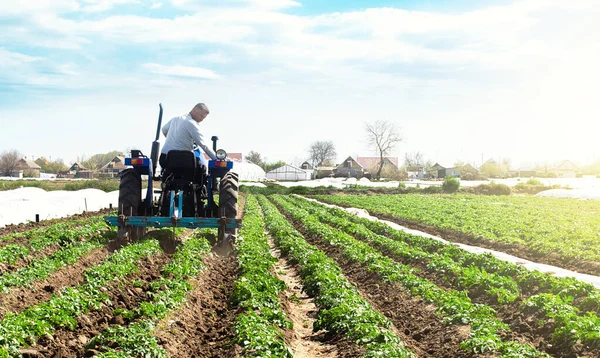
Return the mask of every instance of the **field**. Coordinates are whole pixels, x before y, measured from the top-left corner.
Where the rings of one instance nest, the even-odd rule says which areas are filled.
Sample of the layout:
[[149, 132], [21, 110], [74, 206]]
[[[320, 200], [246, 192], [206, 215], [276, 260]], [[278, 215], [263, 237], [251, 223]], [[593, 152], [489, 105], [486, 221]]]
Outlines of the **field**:
[[[44, 226], [16, 228], [0, 237], [0, 357], [439, 357], [600, 357], [600, 290], [571, 278], [560, 279], [504, 262], [489, 255], [476, 255], [437, 241], [394, 230], [386, 224], [371, 221], [291, 195], [248, 195], [243, 202], [243, 221], [236, 254], [228, 259], [212, 255], [208, 242], [214, 230], [176, 230], [183, 242], [174, 255], [166, 255], [160, 248], [161, 239], [173, 234], [168, 230], [150, 231], [146, 239], [111, 253], [105, 243], [116, 235], [98, 216], [70, 218]], [[536, 209], [549, 210], [533, 198], [484, 199], [478, 197], [454, 196], [463, 216], [472, 218], [469, 235], [531, 248], [531, 255], [542, 253], [544, 231], [530, 224]], [[450, 208], [452, 197], [430, 197], [440, 199], [419, 207], [409, 221], [459, 233], [457, 209]], [[417, 207], [421, 196], [324, 196], [320, 198], [346, 205], [383, 208], [382, 216], [403, 218], [400, 202], [406, 197], [405, 209]], [[556, 223], [547, 236], [562, 228], [587, 232], [586, 226], [594, 224], [591, 203], [577, 218], [555, 219], [572, 208], [537, 219]], [[484, 206], [497, 209], [490, 220], [476, 210]], [[520, 214], [513, 221], [499, 220], [511, 212]], [[419, 212], [432, 205], [441, 205], [426, 215]], [[451, 216], [445, 223], [435, 216]], [[592, 253], [581, 260], [595, 261]], [[578, 225], [568, 225], [570, 219], [577, 219]], [[513, 231], [526, 235], [508, 236]]]
[[430, 195], [408, 194], [410, 195], [372, 195], [368, 196], [356, 195], [332, 196], [316, 195], [318, 199], [335, 204], [366, 209], [374, 215], [431, 233], [449, 237], [456, 241], [508, 251], [536, 261], [574, 269], [596, 275], [600, 274], [600, 202], [593, 200], [561, 199], [519, 196]]

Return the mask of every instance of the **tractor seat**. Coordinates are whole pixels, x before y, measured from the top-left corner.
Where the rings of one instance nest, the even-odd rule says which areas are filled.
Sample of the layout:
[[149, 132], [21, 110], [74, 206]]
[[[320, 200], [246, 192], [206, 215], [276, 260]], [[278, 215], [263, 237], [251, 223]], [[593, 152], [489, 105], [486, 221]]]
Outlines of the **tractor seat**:
[[195, 174], [197, 167], [197, 159], [192, 151], [178, 150], [170, 150], [167, 154], [165, 170], [168, 174], [172, 174], [175, 179], [190, 182], [194, 181]]

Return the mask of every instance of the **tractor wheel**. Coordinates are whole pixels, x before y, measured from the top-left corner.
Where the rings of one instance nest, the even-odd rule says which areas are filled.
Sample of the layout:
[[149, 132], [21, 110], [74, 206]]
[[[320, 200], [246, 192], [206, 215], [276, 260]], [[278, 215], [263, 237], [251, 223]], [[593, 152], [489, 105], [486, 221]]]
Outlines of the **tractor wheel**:
[[[224, 176], [220, 182], [219, 195], [219, 210], [218, 208], [219, 217], [232, 218], [236, 218], [238, 214], [238, 188], [239, 186], [237, 174], [229, 172]], [[234, 243], [237, 233], [237, 229], [224, 229], [219, 228], [218, 233], [217, 253], [226, 256], [234, 249]]]
[[[118, 214], [128, 216], [139, 216], [142, 206], [141, 194], [142, 190], [141, 179], [141, 175], [133, 169], [129, 168], [122, 171], [120, 174], [119, 199]], [[122, 246], [127, 243], [141, 239], [145, 235], [146, 228], [142, 227], [137, 227], [127, 226], [127, 227], [119, 229], [117, 240], [117, 246]]]

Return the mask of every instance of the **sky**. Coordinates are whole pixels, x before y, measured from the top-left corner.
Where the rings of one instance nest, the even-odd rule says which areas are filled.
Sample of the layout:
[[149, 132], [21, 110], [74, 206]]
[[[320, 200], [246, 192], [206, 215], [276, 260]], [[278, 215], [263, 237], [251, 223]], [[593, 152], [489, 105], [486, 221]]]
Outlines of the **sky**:
[[96, 153], [137, 148], [148, 154], [155, 135], [159, 102], [164, 106], [164, 121], [187, 112], [198, 102], [206, 103], [211, 113], [200, 126], [206, 138], [217, 134], [220, 147], [230, 152], [257, 151], [269, 160], [299, 163], [306, 159], [310, 143], [321, 139], [335, 142], [338, 163], [350, 156], [370, 156], [375, 154], [366, 144], [365, 124], [385, 119], [396, 124], [403, 139], [391, 153], [402, 161], [406, 153], [422, 152], [430, 161], [449, 166], [458, 161], [480, 164], [487, 159], [510, 158], [513, 167], [568, 159], [584, 165], [600, 159], [597, 136], [600, 128], [600, 0], [428, 0], [344, 0], [31, 0], [0, 2], [0, 152], [15, 149], [30, 158], [62, 158], [68, 163]]

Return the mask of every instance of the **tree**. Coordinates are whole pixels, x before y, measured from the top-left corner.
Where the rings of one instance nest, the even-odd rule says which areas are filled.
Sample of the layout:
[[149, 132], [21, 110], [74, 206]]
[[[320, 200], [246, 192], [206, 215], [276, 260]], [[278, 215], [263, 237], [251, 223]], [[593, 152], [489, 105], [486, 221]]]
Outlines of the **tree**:
[[264, 168], [265, 172], [267, 172], [272, 170], [283, 166], [286, 165], [286, 162], [282, 161], [276, 161], [278, 162], [265, 163]]
[[423, 167], [425, 163], [424, 155], [421, 152], [417, 151], [418, 152], [406, 153], [405, 156], [405, 167], [408, 169]]
[[373, 123], [367, 123], [365, 127], [367, 134], [367, 143], [368, 147], [378, 154], [380, 158], [379, 168], [375, 176], [379, 181], [384, 164], [384, 157], [389, 155], [398, 143], [402, 141], [399, 131], [395, 123], [385, 120], [380, 120]]
[[123, 152], [116, 150], [106, 153], [102, 153], [93, 155], [87, 159], [83, 156], [78, 158], [78, 162], [88, 169], [93, 170], [98, 170], [100, 169], [109, 162], [116, 156], [124, 156]]
[[265, 163], [260, 153], [254, 151], [250, 151], [246, 156], [245, 159], [247, 162], [255, 164], [259, 166], [264, 169]]
[[42, 157], [35, 160], [35, 163], [39, 165], [41, 168], [41, 172], [46, 173], [52, 173], [56, 174], [60, 171], [64, 171], [64, 170], [68, 169], [68, 167], [61, 158], [57, 159], [53, 161], [49, 160], [44, 157]]
[[0, 173], [6, 176], [10, 176], [11, 172], [15, 171], [18, 165], [18, 162], [22, 157], [21, 153], [16, 150], [10, 150], [8, 151], [4, 151], [0, 156]]
[[337, 155], [334, 145], [332, 141], [315, 141], [310, 145], [309, 150], [309, 159], [313, 166], [318, 166], [322, 165], [327, 162], [334, 161]]

